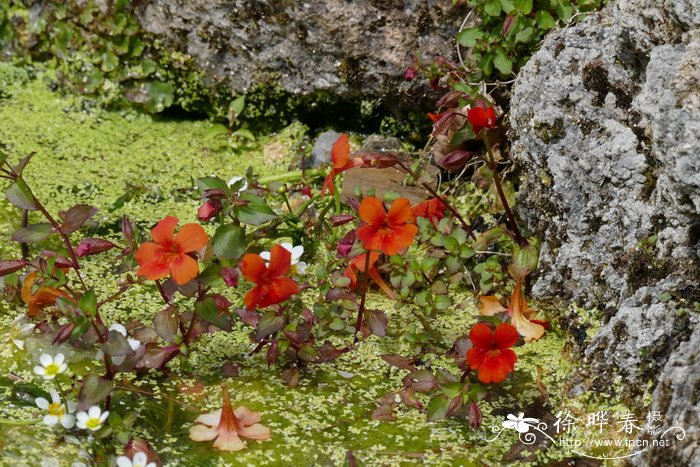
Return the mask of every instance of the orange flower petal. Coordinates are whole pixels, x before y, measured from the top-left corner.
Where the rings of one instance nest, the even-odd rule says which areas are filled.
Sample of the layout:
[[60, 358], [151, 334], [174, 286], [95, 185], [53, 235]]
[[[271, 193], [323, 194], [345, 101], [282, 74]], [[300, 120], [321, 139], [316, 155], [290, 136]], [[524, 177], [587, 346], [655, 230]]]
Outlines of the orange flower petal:
[[478, 369], [482, 364], [486, 356], [486, 354], [482, 348], [478, 347], [473, 347], [467, 351], [466, 355], [467, 361], [471, 369]]
[[161, 261], [157, 257], [153, 260], [142, 263], [137, 272], [138, 275], [144, 277], [149, 280], [158, 280], [162, 279], [166, 277], [170, 274], [170, 263]]
[[393, 225], [392, 228], [391, 235], [384, 236], [381, 249], [386, 255], [394, 255], [399, 253], [403, 249], [409, 247], [412, 243], [418, 231], [417, 225], [411, 224], [405, 224], [403, 225]]
[[244, 302], [248, 310], [254, 310], [259, 304], [263, 302], [264, 298], [267, 293], [266, 289], [262, 286], [255, 285], [244, 297]]
[[163, 254], [164, 250], [162, 246], [156, 243], [151, 242], [147, 242], [140, 245], [135, 255], [135, 259], [139, 265], [152, 261], [157, 257]]
[[181, 253], [187, 253], [199, 250], [208, 244], [209, 239], [204, 229], [200, 225], [193, 223], [188, 223], [183, 226], [174, 238], [174, 242], [178, 245]]
[[178, 218], [172, 216], [168, 216], [158, 222], [156, 226], [152, 229], [151, 233], [153, 240], [157, 243], [162, 244], [170, 243], [173, 239], [174, 230], [179, 222]]
[[378, 225], [382, 224], [386, 216], [386, 211], [382, 202], [376, 197], [369, 196], [364, 198], [361, 202], [359, 208], [359, 214], [361, 219], [370, 225]]
[[369, 250], [378, 250], [382, 248], [383, 238], [379, 233], [379, 228], [374, 225], [365, 225], [357, 228], [357, 236], [360, 240], [365, 248]]
[[325, 179], [319, 196], [323, 196], [326, 192], [326, 191], [330, 194], [334, 194], [334, 182], [333, 177], [334, 179], [335, 173], [332, 169]]
[[500, 323], [496, 328], [493, 338], [497, 344], [500, 349], [506, 349], [515, 345], [519, 338], [519, 334], [515, 327], [507, 323]]
[[407, 222], [412, 219], [413, 215], [410, 203], [408, 199], [404, 198], [397, 198], [392, 204], [389, 210], [387, 215], [387, 219], [390, 224], [402, 224]]
[[294, 280], [288, 277], [281, 277], [273, 280], [269, 287], [269, 293], [264, 302], [267, 306], [285, 301], [293, 295], [299, 293], [300, 289]]
[[249, 282], [257, 283], [261, 281], [267, 270], [264, 260], [257, 254], [245, 254], [242, 259], [240, 268], [243, 275]]
[[254, 440], [266, 440], [270, 439], [270, 429], [262, 424], [257, 423], [252, 425], [239, 428], [238, 431], [239, 436]]
[[469, 337], [474, 346], [478, 348], [489, 348], [491, 344], [492, 340], [492, 330], [487, 324], [483, 323], [476, 323], [472, 328], [470, 332]]
[[345, 134], [341, 134], [332, 147], [331, 154], [334, 169], [339, 169], [344, 167], [348, 163], [350, 151], [349, 140], [348, 136]]
[[291, 252], [290, 252], [279, 244], [275, 244], [271, 249], [270, 262], [268, 268], [268, 275], [271, 277], [276, 277], [281, 276], [287, 273], [291, 266]]
[[197, 261], [188, 255], [183, 254], [170, 264], [170, 272], [174, 281], [179, 285], [183, 285], [195, 278], [196, 278], [199, 272]]
[[527, 319], [526, 314], [532, 317], [532, 311], [528, 306], [521, 291], [521, 282], [518, 280], [511, 296], [508, 310], [511, 315], [511, 323], [517, 329], [518, 333], [524, 337], [526, 342], [539, 339], [544, 333], [544, 327], [538, 324], [533, 323]]
[[241, 440], [238, 435], [237, 431], [229, 431], [223, 432], [219, 431], [219, 434], [212, 446], [220, 450], [231, 451], [237, 451], [241, 450], [245, 448], [245, 444]]

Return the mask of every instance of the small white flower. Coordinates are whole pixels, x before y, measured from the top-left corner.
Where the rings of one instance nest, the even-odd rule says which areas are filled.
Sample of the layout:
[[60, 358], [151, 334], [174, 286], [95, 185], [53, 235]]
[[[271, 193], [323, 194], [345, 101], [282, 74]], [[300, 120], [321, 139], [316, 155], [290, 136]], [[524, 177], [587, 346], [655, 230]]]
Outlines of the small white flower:
[[59, 422], [64, 428], [69, 429], [75, 425], [75, 417], [73, 414], [76, 408], [76, 404], [69, 399], [64, 406], [57, 391], [51, 389], [50, 394], [52, 399], [51, 403], [44, 398], [41, 397], [34, 400], [38, 408], [48, 411], [48, 414], [44, 416], [43, 423], [49, 426], [54, 426]]
[[518, 416], [511, 414], [507, 414], [507, 420], [501, 423], [503, 427], [509, 429], [514, 429], [521, 433], [527, 433], [531, 427], [535, 426], [540, 420], [533, 418], [524, 418], [524, 413], [520, 412]]
[[34, 323], [30, 323], [26, 322], [24, 316], [20, 316], [11, 322], [9, 333], [8, 341], [11, 341], [15, 346], [21, 350], [23, 350], [25, 346], [24, 338], [32, 333], [36, 325]]
[[[304, 274], [307, 266], [306, 262], [299, 261], [304, 252], [304, 248], [302, 245], [294, 246], [290, 243], [281, 243], [280, 245], [291, 253], [291, 264], [290, 273], [294, 276], [300, 276]], [[264, 251], [260, 253], [262, 259], [269, 263], [272, 254], [268, 251]]]
[[147, 455], [143, 452], [138, 452], [134, 454], [133, 459], [130, 459], [126, 456], [119, 456], [116, 461], [118, 467], [156, 467], [156, 463], [152, 462], [148, 463]]
[[96, 431], [100, 429], [107, 418], [109, 414], [109, 411], [102, 412], [100, 406], [91, 406], [88, 411], [81, 411], [76, 414], [77, 421], [76, 426], [80, 429], [88, 429], [92, 431]]
[[40, 357], [40, 365], [35, 366], [34, 369], [35, 374], [42, 376], [46, 380], [54, 379], [57, 375], [65, 372], [67, 368], [67, 364], [64, 362], [65, 358], [62, 353], [58, 353], [54, 358], [49, 354], [42, 354]]
[[230, 187], [234, 185], [236, 183], [241, 180], [243, 180], [243, 184], [241, 186], [238, 191], [239, 193], [243, 191], [247, 190], [248, 186], [247, 179], [244, 177], [238, 176], [234, 176], [228, 181], [227, 185]]
[[[136, 339], [128, 338], [126, 329], [123, 325], [118, 323], [114, 323], [109, 327], [109, 331], [115, 331], [121, 334], [126, 337], [129, 345], [132, 350], [135, 351], [141, 346], [141, 342]], [[126, 356], [112, 356], [112, 363], [116, 365], [120, 365], [125, 361]], [[95, 356], [95, 360], [102, 360], [104, 354], [102, 350], [98, 350]]]

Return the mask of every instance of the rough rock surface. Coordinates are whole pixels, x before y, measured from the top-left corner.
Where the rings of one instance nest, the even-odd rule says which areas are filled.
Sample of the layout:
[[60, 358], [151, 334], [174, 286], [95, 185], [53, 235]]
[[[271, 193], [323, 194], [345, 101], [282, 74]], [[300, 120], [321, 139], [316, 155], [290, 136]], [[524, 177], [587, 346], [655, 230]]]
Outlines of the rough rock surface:
[[[698, 325], [700, 230], [700, 4], [693, 0], [619, 0], [577, 25], [550, 35], [520, 74], [511, 100], [512, 151], [524, 177], [519, 201], [522, 218], [545, 240], [541, 256], [541, 274], [533, 288], [535, 295], [573, 299], [588, 307], [599, 307], [603, 316], [601, 329], [582, 349], [590, 369], [590, 384], [601, 389], [609, 388], [614, 374], [625, 383], [625, 394], [641, 406], [643, 393], [652, 389], [654, 381], [662, 381], [655, 389], [653, 403], [664, 410], [667, 421], [686, 421], [689, 434], [679, 443], [677, 465], [688, 465], [692, 459], [700, 459], [698, 407], [700, 385], [691, 383], [690, 374], [697, 380], [698, 362], [685, 353], [692, 348], [697, 355]], [[656, 465], [668, 451], [650, 450], [645, 465]]]
[[136, 14], [144, 29], [162, 39], [168, 47], [191, 55], [199, 65], [212, 86], [225, 86], [234, 93], [246, 92], [260, 85], [274, 84], [296, 95], [326, 92], [345, 98], [364, 97], [388, 97], [396, 95], [399, 87], [407, 94], [405, 103], [413, 102], [425, 90], [416, 83], [403, 83], [403, 73], [416, 51], [424, 60], [439, 55], [452, 56], [454, 37], [464, 13], [463, 8], [453, 8], [450, 0], [361, 0], [357, 1], [283, 0], [274, 2], [234, 0], [145, 0], [137, 3]]

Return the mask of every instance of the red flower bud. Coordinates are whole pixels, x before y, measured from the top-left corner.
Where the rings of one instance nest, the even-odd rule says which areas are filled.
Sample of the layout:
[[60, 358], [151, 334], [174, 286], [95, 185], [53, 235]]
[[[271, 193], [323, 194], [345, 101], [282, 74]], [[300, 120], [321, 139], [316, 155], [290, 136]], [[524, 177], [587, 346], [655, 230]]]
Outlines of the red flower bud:
[[198, 210], [197, 216], [200, 221], [204, 222], [208, 221], [214, 217], [220, 212], [222, 208], [222, 204], [219, 200], [215, 199], [210, 199], [201, 206]]
[[331, 222], [333, 226], [337, 227], [348, 223], [354, 220], [356, 218], [352, 215], [348, 214], [338, 214], [340, 215], [335, 215], [330, 217]]
[[101, 253], [116, 246], [111, 242], [103, 239], [97, 238], [83, 238], [80, 242], [76, 249], [77, 256], [82, 257], [96, 254]]

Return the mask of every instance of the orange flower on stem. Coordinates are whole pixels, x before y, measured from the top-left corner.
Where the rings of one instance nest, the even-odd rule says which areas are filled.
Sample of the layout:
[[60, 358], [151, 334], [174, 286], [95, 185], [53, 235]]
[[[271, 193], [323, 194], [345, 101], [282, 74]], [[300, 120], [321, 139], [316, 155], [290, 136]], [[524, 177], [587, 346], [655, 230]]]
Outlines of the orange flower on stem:
[[190, 439], [197, 441], [204, 441], [215, 440], [213, 447], [220, 450], [237, 451], [244, 449], [245, 445], [240, 437], [262, 441], [270, 439], [270, 429], [259, 423], [261, 419], [261, 414], [250, 410], [244, 406], [239, 406], [234, 410], [231, 404], [229, 394], [226, 386], [222, 384], [223, 402], [221, 409], [199, 416], [196, 420], [196, 424], [190, 428]]
[[320, 195], [323, 196], [327, 190], [330, 194], [334, 194], [334, 177], [339, 174], [352, 168], [363, 165], [363, 160], [360, 158], [350, 158], [350, 149], [348, 136], [345, 134], [341, 134], [332, 147], [331, 154], [332, 163], [333, 165], [323, 184]]
[[500, 323], [493, 332], [491, 327], [484, 323], [478, 323], [470, 330], [469, 338], [474, 346], [467, 351], [466, 358], [471, 369], [478, 370], [477, 378], [484, 383], [499, 383], [505, 380], [507, 374], [513, 371], [518, 357], [511, 348], [519, 339], [517, 330], [510, 323]]
[[367, 259], [367, 253], [362, 254], [355, 257], [351, 260], [348, 268], [344, 271], [343, 275], [351, 280], [350, 288], [356, 287], [357, 283], [357, 271], [366, 272], [372, 280], [390, 299], [396, 298], [392, 291], [380, 275], [375, 266], [375, 264], [379, 257], [379, 253], [375, 252], [370, 252], [368, 271], [365, 271], [365, 267]]
[[358, 237], [362, 242], [364, 247], [368, 250], [380, 251], [388, 255], [395, 255], [401, 250], [411, 245], [418, 230], [417, 226], [412, 223], [413, 215], [409, 201], [405, 198], [397, 198], [387, 213], [383, 203], [378, 198], [369, 196], [363, 199], [359, 207], [360, 218], [367, 224], [356, 229]]
[[57, 298], [62, 297], [68, 297], [68, 295], [62, 291], [51, 287], [40, 287], [34, 291], [32, 290], [37, 279], [37, 275], [35, 272], [31, 272], [25, 277], [21, 292], [21, 296], [24, 303], [28, 305], [28, 316], [37, 316], [43, 308], [54, 305]]
[[440, 198], [432, 198], [415, 205], [412, 209], [412, 211], [414, 218], [422, 217], [430, 220], [433, 225], [436, 225], [444, 217], [447, 206]]
[[479, 300], [480, 315], [491, 316], [501, 312], [507, 311], [511, 317], [511, 323], [517, 329], [518, 333], [524, 337], [525, 341], [530, 341], [539, 339], [544, 333], [547, 323], [539, 320], [534, 320], [534, 310], [528, 306], [522, 293], [521, 281], [519, 279], [516, 284], [511, 296], [509, 304], [507, 308], [502, 305], [495, 296], [481, 296]]
[[244, 301], [248, 309], [252, 310], [258, 307], [262, 308], [285, 301], [293, 295], [299, 293], [300, 289], [294, 280], [287, 276], [291, 267], [291, 253], [278, 243], [271, 248], [269, 266], [259, 254], [245, 254], [241, 262], [241, 272], [247, 280], [257, 285], [245, 295]]
[[472, 126], [474, 132], [477, 136], [483, 128], [492, 128], [496, 127], [497, 117], [493, 106], [486, 106], [483, 103], [482, 106], [476, 106], [469, 109], [467, 115], [469, 121]]
[[138, 274], [150, 280], [158, 280], [170, 276], [179, 285], [183, 285], [196, 277], [199, 271], [197, 261], [189, 254], [203, 248], [209, 241], [207, 234], [200, 225], [192, 223], [185, 224], [175, 236], [174, 232], [179, 220], [171, 215], [162, 220], [152, 229], [151, 234], [153, 241], [144, 243], [138, 248], [135, 257], [139, 265]]

